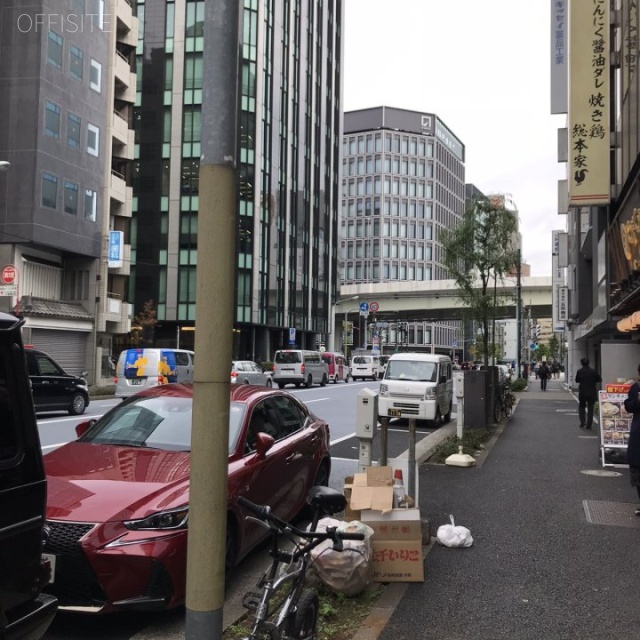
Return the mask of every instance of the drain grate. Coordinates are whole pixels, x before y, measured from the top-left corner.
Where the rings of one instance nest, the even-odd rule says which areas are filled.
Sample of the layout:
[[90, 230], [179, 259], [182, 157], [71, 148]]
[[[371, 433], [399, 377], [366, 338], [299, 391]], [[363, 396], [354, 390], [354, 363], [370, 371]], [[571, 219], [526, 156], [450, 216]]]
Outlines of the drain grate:
[[589, 523], [596, 524], [628, 527], [640, 529], [640, 517], [635, 515], [635, 509], [639, 506], [633, 503], [621, 503], [604, 501], [582, 500], [586, 518]]

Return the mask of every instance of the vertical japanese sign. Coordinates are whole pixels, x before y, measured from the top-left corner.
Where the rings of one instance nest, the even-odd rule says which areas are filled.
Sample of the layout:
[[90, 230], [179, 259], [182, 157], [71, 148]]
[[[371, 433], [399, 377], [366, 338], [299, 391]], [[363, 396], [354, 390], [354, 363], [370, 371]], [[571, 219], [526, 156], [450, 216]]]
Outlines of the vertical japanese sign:
[[552, 230], [552, 331], [559, 332], [565, 331], [565, 322], [568, 317], [568, 292], [565, 283], [565, 272], [564, 267], [559, 266], [560, 262], [561, 236], [565, 233], [560, 230]]
[[622, 95], [623, 99], [627, 92], [635, 75], [638, 55], [638, 0], [628, 0], [628, 2], [623, 4], [623, 12], [626, 7], [626, 13], [623, 17], [622, 60], [621, 58], [622, 74]]
[[550, 57], [551, 72], [550, 76], [551, 88], [550, 96], [551, 102], [550, 114], [566, 114], [568, 109], [568, 66], [567, 62], [568, 54], [567, 46], [568, 42], [568, 0], [551, 0], [551, 18], [550, 27], [551, 33], [550, 42], [551, 46]]
[[124, 235], [122, 231], [109, 231], [108, 268], [121, 268], [123, 265], [123, 250], [124, 246], [123, 239]]
[[569, 26], [569, 78], [570, 84], [569, 105], [569, 188], [571, 205], [606, 205], [610, 199], [610, 41], [609, 0], [571, 0]]

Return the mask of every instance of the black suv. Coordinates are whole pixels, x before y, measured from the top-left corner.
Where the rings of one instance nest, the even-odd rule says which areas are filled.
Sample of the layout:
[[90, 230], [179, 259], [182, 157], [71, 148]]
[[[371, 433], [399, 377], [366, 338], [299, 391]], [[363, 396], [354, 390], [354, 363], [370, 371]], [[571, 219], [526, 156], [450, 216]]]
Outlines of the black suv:
[[51, 576], [51, 565], [42, 557], [46, 501], [46, 480], [38, 431], [19, 327], [25, 322], [5, 313], [0, 313], [0, 638], [8, 640], [36, 640], [42, 637], [51, 623], [57, 611], [56, 597], [41, 594], [41, 590]]
[[[25, 350], [29, 376], [31, 381], [34, 404], [37, 412], [65, 410], [72, 415], [81, 415], [89, 405], [90, 399], [87, 382], [84, 377], [73, 376], [67, 373], [49, 356], [43, 352], [30, 347]], [[82, 372], [81, 376], [85, 376], [88, 372]]]

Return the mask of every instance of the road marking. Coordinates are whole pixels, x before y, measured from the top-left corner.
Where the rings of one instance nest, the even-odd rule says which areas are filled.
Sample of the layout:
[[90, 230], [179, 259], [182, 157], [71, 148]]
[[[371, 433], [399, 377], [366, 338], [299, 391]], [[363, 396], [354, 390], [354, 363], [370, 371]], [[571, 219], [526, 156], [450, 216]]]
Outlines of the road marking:
[[330, 442], [330, 446], [332, 446], [336, 444], [338, 444], [344, 441], [352, 438], [356, 436], [355, 432], [352, 433], [347, 435]]
[[68, 443], [66, 442], [62, 442], [64, 443], [58, 443], [58, 444], [42, 446], [41, 448], [42, 450], [49, 449], [58, 448]]
[[305, 404], [308, 404], [314, 402], [329, 400], [331, 398], [318, 398], [320, 399], [316, 399], [308, 400], [304, 401]]

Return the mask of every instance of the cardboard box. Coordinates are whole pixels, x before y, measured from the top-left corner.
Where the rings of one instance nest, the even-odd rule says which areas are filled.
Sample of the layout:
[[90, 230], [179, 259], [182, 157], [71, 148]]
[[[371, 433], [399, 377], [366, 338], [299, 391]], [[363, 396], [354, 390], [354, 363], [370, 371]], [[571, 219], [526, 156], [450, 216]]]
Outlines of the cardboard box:
[[363, 510], [359, 519], [373, 529], [375, 533], [374, 540], [392, 540], [396, 541], [405, 540], [422, 540], [422, 530], [420, 512], [419, 508], [401, 509], [394, 509], [384, 514], [377, 511], [369, 510]]
[[366, 472], [345, 479], [345, 495], [348, 501], [345, 520], [358, 519], [373, 528], [371, 580], [375, 582], [424, 582], [424, 569], [422, 547], [422, 530], [419, 508], [401, 509], [393, 509], [393, 469], [389, 466], [383, 467], [369, 467]]
[[372, 544], [372, 564], [370, 577], [373, 582], [424, 582], [424, 564], [421, 540], [408, 541], [376, 540], [375, 535]]

